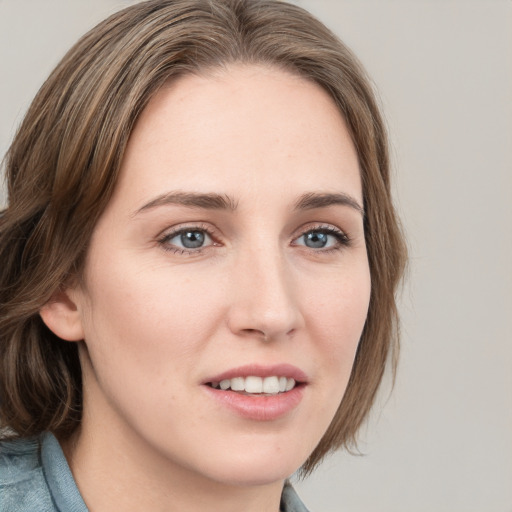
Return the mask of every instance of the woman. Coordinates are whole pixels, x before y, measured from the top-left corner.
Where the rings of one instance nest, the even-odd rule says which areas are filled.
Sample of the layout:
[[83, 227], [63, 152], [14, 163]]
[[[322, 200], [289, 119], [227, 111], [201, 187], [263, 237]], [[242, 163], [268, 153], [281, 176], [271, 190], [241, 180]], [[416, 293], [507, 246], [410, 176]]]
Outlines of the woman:
[[391, 201], [386, 136], [369, 83], [354, 57], [323, 25], [299, 8], [275, 0], [157, 0], [131, 6], [92, 29], [70, 50], [38, 93], [7, 155], [9, 205], [0, 218], [1, 281], [0, 314], [2, 460], [0, 467], [1, 510], [194, 510], [305, 511], [286, 479], [297, 470], [309, 474], [328, 452], [352, 445], [377, 391], [390, 352], [396, 344], [396, 310], [394, 296], [406, 255]]

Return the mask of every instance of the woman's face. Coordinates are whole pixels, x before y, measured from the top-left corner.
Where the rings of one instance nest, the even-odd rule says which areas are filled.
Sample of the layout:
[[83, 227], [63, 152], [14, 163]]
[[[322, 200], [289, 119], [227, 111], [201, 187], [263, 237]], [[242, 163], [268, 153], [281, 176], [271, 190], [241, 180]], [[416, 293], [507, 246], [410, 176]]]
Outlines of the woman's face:
[[260, 484], [278, 481], [290, 475], [306, 460], [328, 427], [343, 397], [367, 313], [370, 293], [370, 280], [363, 226], [361, 182], [356, 152], [346, 127], [333, 101], [319, 86], [277, 69], [250, 66], [234, 66], [211, 76], [184, 76], [156, 94], [141, 116], [130, 139], [116, 191], [94, 230], [85, 267], [83, 285], [68, 292], [79, 314], [85, 342], [81, 349], [85, 393], [82, 437], [122, 454], [123, 465], [150, 459], [195, 478], [238, 484]]

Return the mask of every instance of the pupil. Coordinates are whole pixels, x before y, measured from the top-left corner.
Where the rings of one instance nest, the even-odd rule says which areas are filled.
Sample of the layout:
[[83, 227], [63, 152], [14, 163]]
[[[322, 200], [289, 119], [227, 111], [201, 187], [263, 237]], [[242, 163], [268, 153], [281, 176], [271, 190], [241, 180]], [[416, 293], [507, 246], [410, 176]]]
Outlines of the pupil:
[[200, 247], [203, 245], [205, 236], [203, 232], [197, 231], [189, 231], [181, 234], [181, 241], [184, 247], [192, 249]]
[[311, 232], [305, 235], [305, 243], [307, 247], [314, 248], [323, 248], [327, 244], [328, 238], [327, 240], [328, 235], [324, 233], [316, 232]]

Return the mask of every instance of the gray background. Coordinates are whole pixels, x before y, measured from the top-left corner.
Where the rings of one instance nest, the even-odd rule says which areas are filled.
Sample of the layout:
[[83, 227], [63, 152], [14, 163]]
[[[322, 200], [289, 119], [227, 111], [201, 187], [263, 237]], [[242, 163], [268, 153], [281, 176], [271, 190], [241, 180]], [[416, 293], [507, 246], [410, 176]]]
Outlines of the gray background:
[[[411, 254], [410, 276], [400, 304], [403, 321], [403, 350], [397, 383], [391, 396], [388, 385], [361, 436], [361, 457], [342, 453], [329, 458], [310, 480], [296, 485], [304, 500], [315, 512], [512, 512], [512, 200], [512, 1], [506, 0], [296, 0], [319, 17], [355, 50], [376, 82], [392, 134], [397, 203], [408, 235]], [[76, 38], [106, 15], [133, 2], [117, 0], [0, 0], [0, 153], [4, 153], [19, 121], [42, 81]]]

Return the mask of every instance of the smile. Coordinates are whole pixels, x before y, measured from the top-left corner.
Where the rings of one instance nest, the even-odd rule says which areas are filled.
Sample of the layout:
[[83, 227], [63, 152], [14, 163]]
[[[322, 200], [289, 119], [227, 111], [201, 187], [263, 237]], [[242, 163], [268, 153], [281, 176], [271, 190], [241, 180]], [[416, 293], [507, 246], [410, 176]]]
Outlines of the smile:
[[227, 390], [254, 395], [258, 394], [267, 395], [274, 395], [291, 391], [296, 386], [296, 382], [294, 378], [283, 376], [269, 376], [265, 377], [253, 376], [244, 377], [240, 376], [229, 379], [224, 379], [219, 382], [212, 382], [207, 384], [216, 389]]
[[263, 365], [253, 364], [230, 369], [202, 381], [202, 387], [208, 397], [223, 410], [242, 418], [253, 421], [271, 421], [286, 417], [301, 403], [309, 383], [309, 379], [306, 373], [294, 365], [286, 364]]

